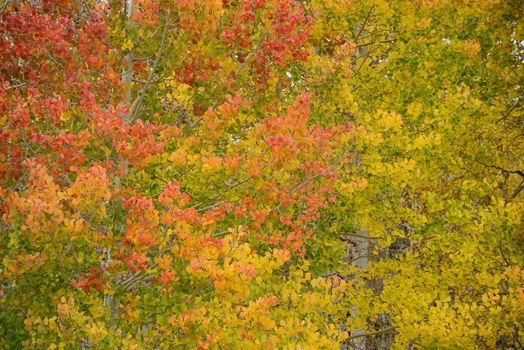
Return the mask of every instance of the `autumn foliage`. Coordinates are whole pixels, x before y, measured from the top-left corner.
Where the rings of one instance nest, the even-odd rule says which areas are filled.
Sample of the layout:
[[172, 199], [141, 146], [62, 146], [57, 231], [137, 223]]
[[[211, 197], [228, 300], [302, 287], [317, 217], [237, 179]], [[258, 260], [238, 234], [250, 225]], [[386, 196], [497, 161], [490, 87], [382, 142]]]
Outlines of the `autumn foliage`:
[[12, 349], [336, 349], [517, 348], [524, 343], [524, 225], [524, 167], [522, 118], [524, 43], [522, 8], [517, 1], [466, 1], [230, 0], [26, 1], [6, 0], [0, 9], [0, 343]]

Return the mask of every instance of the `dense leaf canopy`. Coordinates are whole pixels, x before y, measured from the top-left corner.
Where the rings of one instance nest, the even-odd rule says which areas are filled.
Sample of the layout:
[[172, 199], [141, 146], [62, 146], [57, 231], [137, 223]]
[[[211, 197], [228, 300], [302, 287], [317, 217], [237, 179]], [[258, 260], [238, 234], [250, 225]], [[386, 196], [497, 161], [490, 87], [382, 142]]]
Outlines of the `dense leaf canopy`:
[[38, 0], [2, 0], [0, 8], [0, 342], [8, 349], [501, 349], [521, 348], [524, 343], [524, 96], [524, 6], [517, 0]]

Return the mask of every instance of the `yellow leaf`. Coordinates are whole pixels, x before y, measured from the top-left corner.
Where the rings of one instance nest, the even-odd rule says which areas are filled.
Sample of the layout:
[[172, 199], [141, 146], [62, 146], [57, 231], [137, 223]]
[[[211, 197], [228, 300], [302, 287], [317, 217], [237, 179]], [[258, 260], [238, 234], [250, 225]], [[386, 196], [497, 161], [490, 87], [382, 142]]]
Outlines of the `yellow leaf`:
[[123, 52], [124, 51], [131, 50], [134, 46], [134, 44], [129, 38], [125, 40], [121, 48]]

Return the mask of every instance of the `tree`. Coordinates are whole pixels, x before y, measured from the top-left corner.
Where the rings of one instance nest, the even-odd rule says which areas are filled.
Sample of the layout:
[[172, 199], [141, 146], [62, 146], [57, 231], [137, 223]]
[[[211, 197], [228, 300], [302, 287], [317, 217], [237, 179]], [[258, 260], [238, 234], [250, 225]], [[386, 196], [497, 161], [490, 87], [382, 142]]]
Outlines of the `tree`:
[[[308, 55], [308, 37], [316, 16], [309, 7], [286, 1], [219, 3], [213, 1], [168, 3], [138, 2], [129, 27], [128, 13], [116, 3], [107, 5], [85, 4], [69, 10], [70, 2], [11, 3], [2, 14], [5, 54], [12, 61], [3, 77], [4, 147], [8, 154], [2, 185], [2, 252], [2, 323], [18, 331], [1, 334], [8, 345], [29, 347], [143, 348], [148, 347], [237, 347], [249, 340], [254, 348], [288, 346], [293, 343], [333, 348], [346, 334], [337, 329], [340, 321], [334, 300], [347, 284], [336, 279], [327, 281], [310, 274], [306, 246], [314, 242], [313, 230], [321, 209], [335, 200], [334, 187], [342, 166], [352, 158], [343, 151], [352, 131], [351, 125], [310, 120], [311, 94], [305, 85], [295, 90], [292, 77], [304, 69]], [[129, 73], [128, 62], [133, 63], [133, 84], [122, 85], [116, 72]], [[48, 56], [54, 69], [39, 77], [36, 66]], [[288, 84], [285, 92], [275, 94], [276, 85]], [[130, 95], [130, 105], [120, 104]], [[249, 28], [238, 19], [250, 22]]]
[[188, 0], [92, 1], [47, 1], [37, 2], [7, 1], [0, 11], [0, 125], [0, 206], [1, 210], [0, 339], [12, 348], [325, 348], [485, 348], [519, 346], [522, 324], [522, 154], [521, 147], [522, 7], [512, 1], [396, 1]]
[[[346, 196], [338, 202], [342, 206], [331, 219], [332, 230], [351, 243], [364, 231], [368, 237], [370, 258], [373, 262], [364, 270], [349, 269], [349, 273], [367, 281], [363, 289], [373, 289], [372, 295], [359, 301], [361, 327], [377, 335], [369, 338], [371, 343], [400, 348], [410, 345], [416, 348], [505, 348], [521, 346], [522, 330], [522, 183], [522, 85], [522, 8], [517, 2], [401, 1], [389, 4], [377, 1], [356, 3], [350, 20], [355, 29], [352, 39], [359, 49], [366, 48], [367, 54], [354, 59], [350, 95], [345, 106], [329, 94], [323, 99], [346, 107], [357, 130], [355, 148], [360, 161], [339, 188]], [[351, 109], [352, 100], [358, 105]]]

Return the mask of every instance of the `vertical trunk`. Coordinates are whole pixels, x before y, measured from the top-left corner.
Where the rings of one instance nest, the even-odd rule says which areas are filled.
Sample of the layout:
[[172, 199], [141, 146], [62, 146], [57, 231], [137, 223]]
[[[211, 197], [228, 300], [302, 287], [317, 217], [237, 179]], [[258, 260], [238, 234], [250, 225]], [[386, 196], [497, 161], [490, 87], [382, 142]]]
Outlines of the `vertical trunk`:
[[[125, 103], [130, 106], [131, 104], [132, 95], [131, 90], [131, 86], [134, 76], [133, 59], [131, 51], [125, 56], [126, 65], [125, 69], [122, 75], [122, 80], [123, 84], [127, 86], [128, 90], [127, 90], [125, 99]], [[133, 23], [132, 16], [135, 10], [134, 0], [126, 0], [126, 12], [129, 22], [131, 28], [135, 24]], [[123, 116], [123, 117], [127, 123], [129, 120], [129, 114]]]
[[[363, 237], [354, 237], [352, 240], [353, 245], [350, 245], [350, 249], [351, 265], [361, 270], [363, 269], [367, 269], [368, 265], [368, 260], [369, 242], [368, 235], [367, 231], [363, 230], [358, 235]], [[351, 336], [357, 336], [350, 344], [350, 349], [359, 350], [367, 350], [367, 339], [364, 335], [367, 331], [360, 329], [356, 329], [351, 331]], [[356, 318], [358, 313], [358, 307], [353, 306], [351, 312], [352, 317]]]
[[[132, 53], [130, 52], [125, 56], [126, 66], [122, 74], [122, 83], [127, 86], [127, 90], [124, 102], [129, 106], [131, 102], [132, 95], [131, 90], [131, 84], [134, 77], [134, 73]], [[110, 316], [109, 325], [111, 328], [114, 324], [116, 315], [118, 311], [116, 303], [113, 296], [109, 295], [104, 298], [104, 304], [110, 311]], [[134, 4], [134, 0], [126, 0], [126, 13], [131, 27], [133, 27], [133, 23], [132, 16], [135, 10]], [[111, 252], [109, 248], [104, 248], [103, 254], [107, 260], [102, 262], [102, 268], [105, 268], [105, 265], [111, 261]], [[121, 187], [121, 182], [120, 177], [115, 177], [115, 184], [117, 187]], [[122, 117], [127, 124], [129, 121], [129, 112], [128, 114], [122, 115]], [[127, 173], [127, 161], [123, 161]]]
[[[365, 230], [361, 230], [359, 234], [352, 238], [350, 244], [348, 245], [349, 251], [347, 252], [351, 260], [351, 265], [361, 270], [364, 270], [368, 268], [368, 257], [369, 245], [368, 232]], [[368, 347], [368, 340], [366, 336], [366, 330], [360, 329], [351, 330], [351, 336], [355, 337], [348, 345], [349, 350], [366, 350]], [[366, 34], [367, 32], [365, 28], [373, 11], [373, 6], [369, 12], [366, 18], [360, 25], [354, 39], [356, 44], [358, 44], [360, 37]], [[357, 48], [355, 63], [360, 58], [367, 56], [368, 53], [367, 46]], [[357, 306], [352, 306], [350, 314], [352, 318], [357, 318], [359, 310]], [[355, 67], [351, 67], [353, 71]]]

